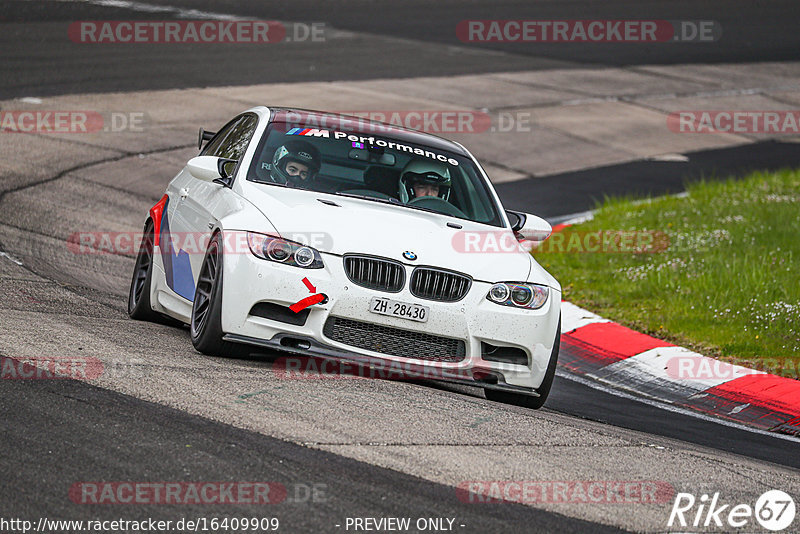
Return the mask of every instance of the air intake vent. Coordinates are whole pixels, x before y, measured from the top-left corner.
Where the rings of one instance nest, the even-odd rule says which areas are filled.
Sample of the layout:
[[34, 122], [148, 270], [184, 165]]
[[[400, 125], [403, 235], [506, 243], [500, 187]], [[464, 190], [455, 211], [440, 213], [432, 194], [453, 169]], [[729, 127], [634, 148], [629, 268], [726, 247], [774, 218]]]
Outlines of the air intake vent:
[[344, 268], [349, 279], [357, 285], [371, 289], [395, 293], [401, 291], [405, 282], [405, 269], [402, 264], [390, 260], [366, 256], [346, 255], [344, 259]]
[[311, 310], [307, 308], [296, 313], [288, 307], [282, 306], [274, 303], [264, 302], [259, 302], [252, 307], [249, 313], [250, 315], [299, 326], [304, 326]]
[[472, 280], [469, 276], [445, 270], [425, 267], [416, 267], [413, 272], [411, 278], [410, 290], [413, 295], [419, 298], [445, 302], [454, 302], [463, 299], [471, 287]]
[[466, 345], [464, 341], [370, 323], [335, 317], [329, 317], [324, 326], [323, 332], [326, 337], [332, 340], [355, 347], [385, 354], [412, 359], [441, 362], [460, 362], [466, 358]]

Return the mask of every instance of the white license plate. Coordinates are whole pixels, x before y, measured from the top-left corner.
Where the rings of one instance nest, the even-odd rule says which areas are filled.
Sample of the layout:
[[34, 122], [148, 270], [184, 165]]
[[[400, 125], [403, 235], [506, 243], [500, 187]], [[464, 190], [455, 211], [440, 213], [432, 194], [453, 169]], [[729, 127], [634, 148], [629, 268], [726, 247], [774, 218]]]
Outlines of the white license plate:
[[429, 315], [429, 307], [410, 303], [403, 302], [381, 297], [373, 297], [370, 303], [369, 311], [378, 314], [407, 319], [420, 322], [427, 322]]

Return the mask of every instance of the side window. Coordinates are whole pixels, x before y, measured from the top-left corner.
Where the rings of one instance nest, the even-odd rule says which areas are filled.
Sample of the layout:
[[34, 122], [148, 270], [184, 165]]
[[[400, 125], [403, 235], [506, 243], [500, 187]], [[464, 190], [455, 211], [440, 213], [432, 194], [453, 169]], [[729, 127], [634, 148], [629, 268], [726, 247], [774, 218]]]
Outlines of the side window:
[[217, 133], [202, 150], [201, 155], [217, 156], [220, 147], [228, 136], [233, 128], [241, 119], [238, 117], [231, 121], [221, 128]]
[[490, 221], [492, 218], [492, 211], [490, 206], [484, 205], [488, 198], [488, 191], [486, 195], [481, 195], [477, 192], [476, 185], [473, 180], [481, 180], [480, 176], [474, 176], [461, 170], [457, 173], [462, 175], [456, 180], [454, 180], [454, 192], [457, 193], [457, 198], [461, 198], [463, 193], [463, 206], [460, 201], [454, 203], [470, 217], [477, 221], [482, 222]]
[[255, 130], [257, 123], [257, 116], [250, 114], [241, 117], [235, 124], [213, 155], [224, 158], [235, 160], [239, 160], [242, 156]]

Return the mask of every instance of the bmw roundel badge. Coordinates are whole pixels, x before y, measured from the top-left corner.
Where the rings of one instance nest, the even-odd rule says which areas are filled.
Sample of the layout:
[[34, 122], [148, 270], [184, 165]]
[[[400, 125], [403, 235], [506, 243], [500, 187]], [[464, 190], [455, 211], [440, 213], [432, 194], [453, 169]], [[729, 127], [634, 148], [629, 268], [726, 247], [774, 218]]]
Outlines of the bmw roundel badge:
[[412, 261], [417, 259], [417, 255], [413, 252], [409, 251], [405, 251], [402, 255], [405, 259]]

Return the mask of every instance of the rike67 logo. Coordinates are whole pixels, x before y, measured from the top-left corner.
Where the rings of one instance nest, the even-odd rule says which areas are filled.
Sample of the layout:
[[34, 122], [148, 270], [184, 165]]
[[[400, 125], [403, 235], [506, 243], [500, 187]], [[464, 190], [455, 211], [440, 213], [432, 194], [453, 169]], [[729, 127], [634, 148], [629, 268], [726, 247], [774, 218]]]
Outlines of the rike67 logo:
[[756, 501], [754, 507], [747, 503], [731, 504], [722, 504], [718, 491], [711, 496], [704, 494], [698, 499], [690, 493], [677, 493], [668, 521], [667, 527], [701, 527], [705, 529], [722, 529], [726, 531], [743, 528], [751, 531], [759, 526], [770, 531], [782, 531], [792, 525], [796, 514], [795, 501], [786, 493], [779, 490], [771, 490], [762, 494]]

